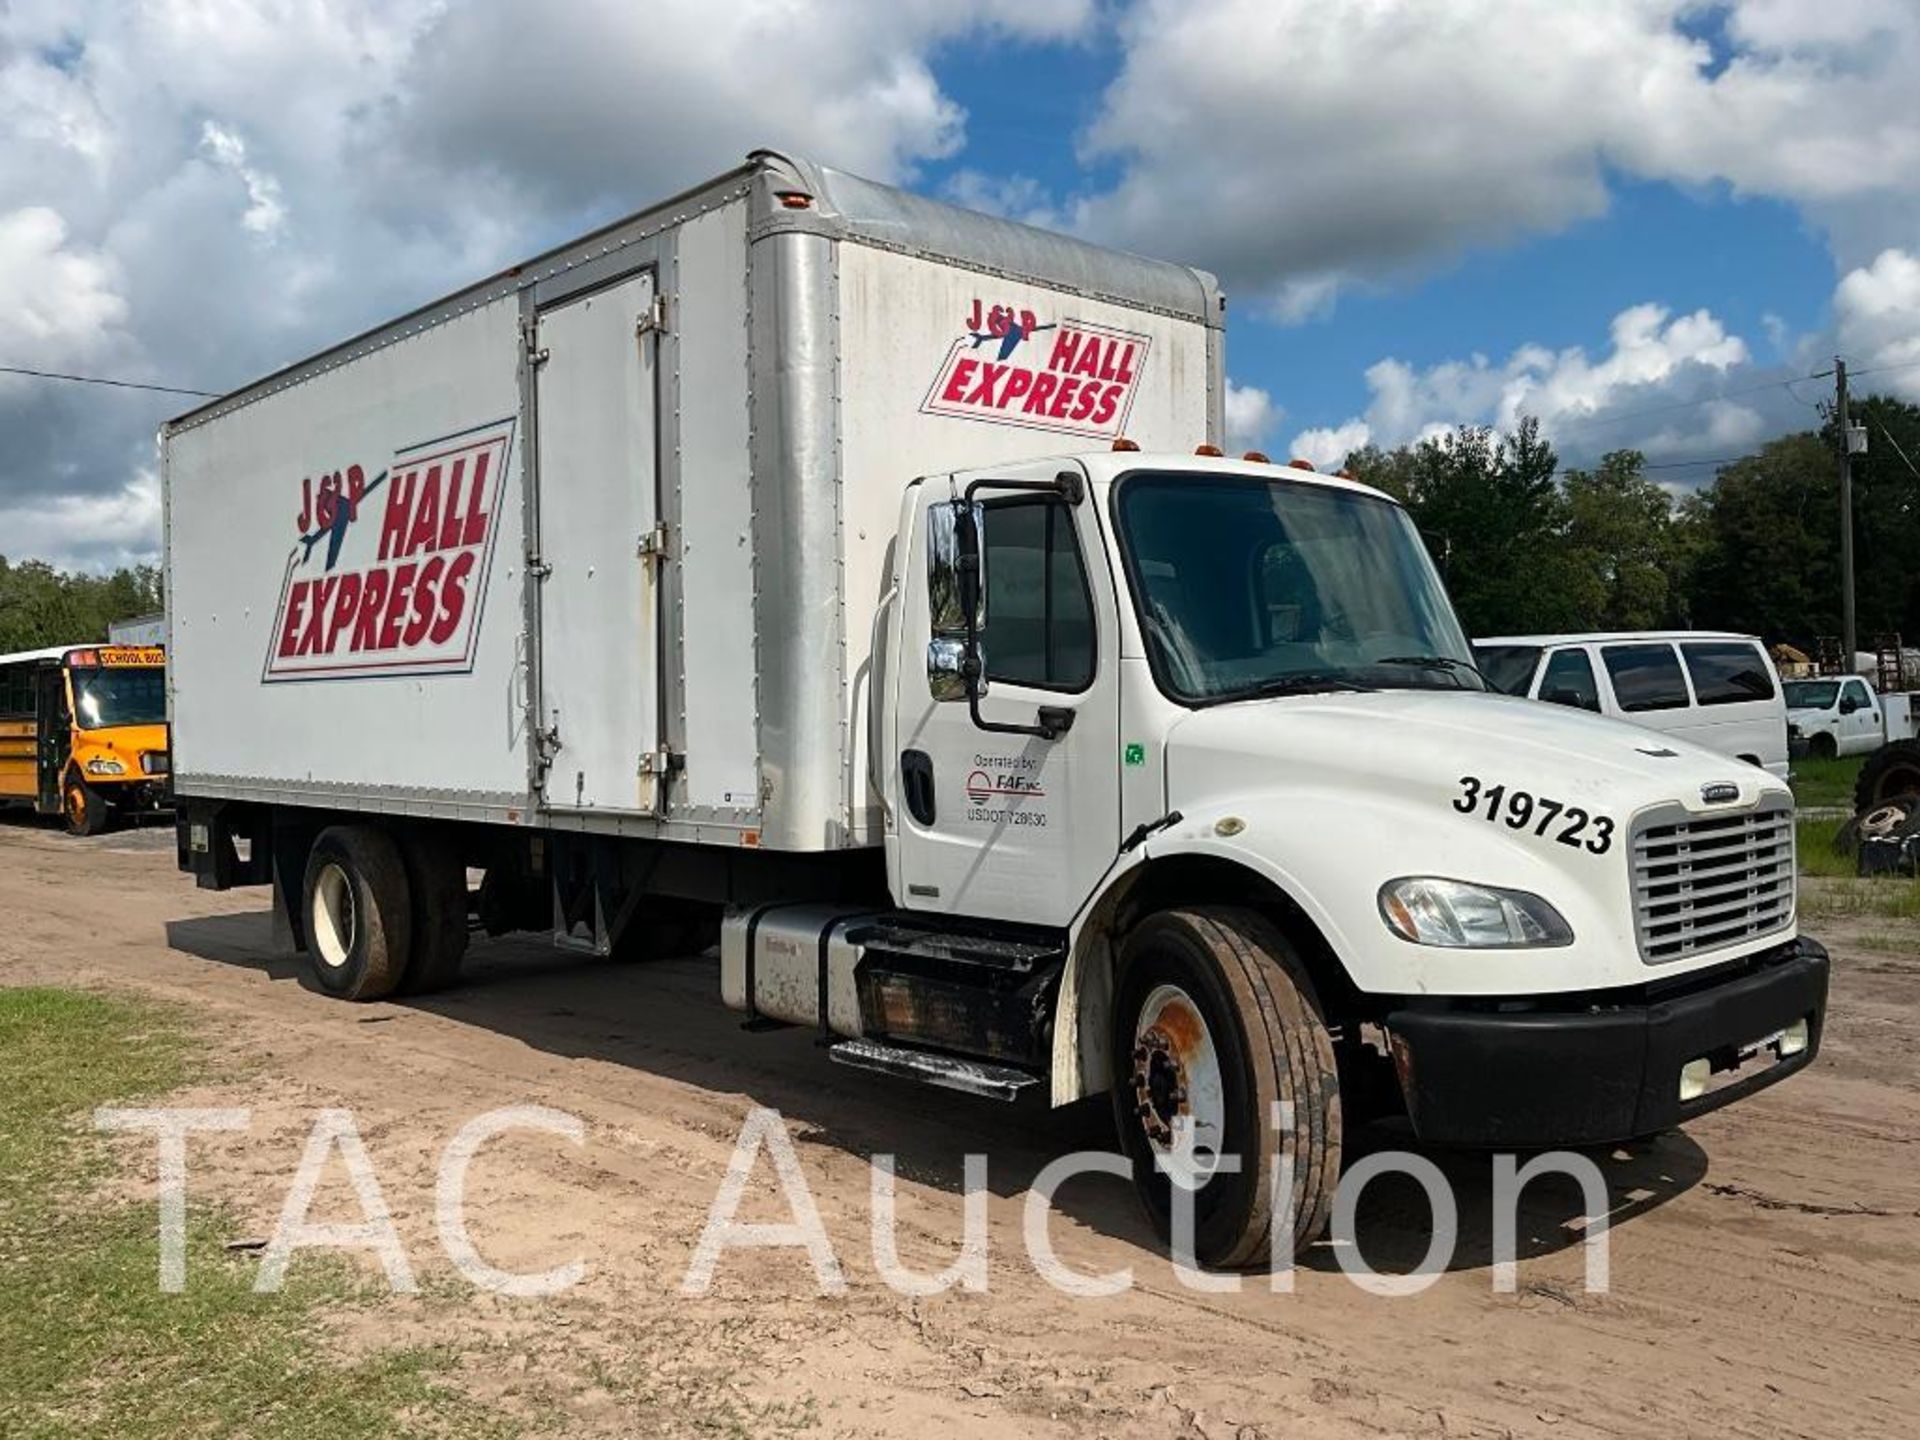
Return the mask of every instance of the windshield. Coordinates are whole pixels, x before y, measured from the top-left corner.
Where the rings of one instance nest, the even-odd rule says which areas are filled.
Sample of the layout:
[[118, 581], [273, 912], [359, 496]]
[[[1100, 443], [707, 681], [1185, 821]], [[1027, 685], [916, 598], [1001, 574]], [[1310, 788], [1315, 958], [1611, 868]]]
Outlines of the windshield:
[[1529, 645], [1499, 645], [1475, 644], [1472, 651], [1490, 687], [1505, 693], [1523, 697], [1527, 695], [1542, 647]]
[[76, 668], [71, 672], [77, 724], [86, 729], [126, 725], [157, 724], [165, 721], [165, 670], [159, 666], [117, 668]]
[[1118, 526], [1152, 668], [1163, 691], [1186, 704], [1206, 704], [1263, 694], [1380, 687], [1483, 688], [1468, 645], [1410, 517], [1392, 501], [1328, 486], [1250, 477], [1144, 474], [1124, 478], [1116, 495]]
[[1833, 707], [1838, 694], [1839, 682], [1828, 680], [1824, 681], [1788, 681], [1783, 687], [1786, 704], [1789, 708], [1823, 710]]

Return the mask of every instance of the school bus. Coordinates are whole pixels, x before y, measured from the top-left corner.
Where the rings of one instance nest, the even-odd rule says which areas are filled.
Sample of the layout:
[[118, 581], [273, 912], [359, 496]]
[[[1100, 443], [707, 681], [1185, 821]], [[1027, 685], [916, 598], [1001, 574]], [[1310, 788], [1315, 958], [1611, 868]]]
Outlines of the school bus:
[[117, 820], [171, 808], [164, 649], [157, 646], [81, 645], [0, 655], [0, 805], [27, 805], [44, 815], [62, 815], [71, 834], [97, 835]]

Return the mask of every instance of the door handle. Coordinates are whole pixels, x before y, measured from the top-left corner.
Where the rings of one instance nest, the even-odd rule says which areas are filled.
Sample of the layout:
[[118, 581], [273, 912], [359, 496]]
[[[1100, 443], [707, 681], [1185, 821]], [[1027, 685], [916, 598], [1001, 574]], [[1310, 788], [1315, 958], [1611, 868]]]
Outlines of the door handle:
[[914, 748], [902, 752], [900, 760], [903, 798], [911, 817], [923, 827], [933, 826], [936, 818], [936, 798], [932, 757], [926, 752]]

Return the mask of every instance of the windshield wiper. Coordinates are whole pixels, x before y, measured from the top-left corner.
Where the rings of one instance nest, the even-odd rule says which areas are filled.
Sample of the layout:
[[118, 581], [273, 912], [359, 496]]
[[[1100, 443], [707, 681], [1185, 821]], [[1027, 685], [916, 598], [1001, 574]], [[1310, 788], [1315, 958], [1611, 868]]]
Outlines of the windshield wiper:
[[1375, 688], [1357, 682], [1336, 671], [1303, 671], [1273, 677], [1251, 686], [1208, 698], [1204, 704], [1221, 704], [1253, 699], [1333, 691], [1370, 692]]
[[1476, 675], [1490, 691], [1495, 688], [1478, 666], [1471, 662], [1451, 657], [1439, 656], [1389, 656], [1370, 662], [1374, 664], [1402, 665], [1433, 671], [1444, 671], [1456, 675], [1463, 671]]

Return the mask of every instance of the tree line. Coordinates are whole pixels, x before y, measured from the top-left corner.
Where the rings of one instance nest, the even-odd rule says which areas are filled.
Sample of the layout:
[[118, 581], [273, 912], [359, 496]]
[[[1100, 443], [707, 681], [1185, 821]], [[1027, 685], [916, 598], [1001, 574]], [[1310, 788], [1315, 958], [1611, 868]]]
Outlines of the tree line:
[[[1565, 469], [1531, 417], [1507, 435], [1474, 425], [1394, 450], [1366, 447], [1348, 456], [1347, 471], [1405, 501], [1443, 573], [1469, 635], [1667, 628], [1728, 629], [1810, 649], [1818, 637], [1841, 634], [1838, 427], [1785, 435], [1720, 468], [1712, 482], [1680, 498], [1649, 475], [1645, 457], [1634, 449], [1606, 453], [1589, 469]], [[1857, 630], [1863, 649], [1889, 630], [1920, 644], [1920, 473], [1920, 408], [1885, 396], [1855, 402], [1851, 418], [1868, 429], [1870, 449], [1854, 463]]]
[[60, 571], [44, 561], [30, 560], [13, 563], [0, 555], [0, 654], [64, 644], [106, 640], [109, 622], [160, 611], [163, 605], [159, 570], [150, 564], [124, 568], [105, 576]]

